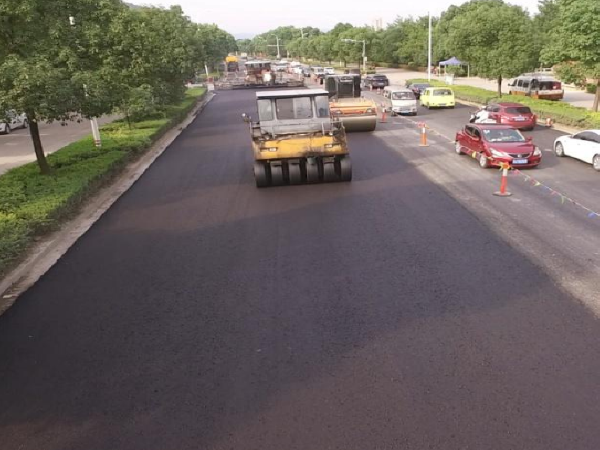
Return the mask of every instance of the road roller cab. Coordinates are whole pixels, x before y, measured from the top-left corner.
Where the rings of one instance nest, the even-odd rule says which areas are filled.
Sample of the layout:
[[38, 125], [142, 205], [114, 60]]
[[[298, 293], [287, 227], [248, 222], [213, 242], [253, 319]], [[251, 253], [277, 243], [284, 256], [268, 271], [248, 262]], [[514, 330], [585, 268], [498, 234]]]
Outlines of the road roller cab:
[[361, 77], [357, 74], [345, 74], [343, 75], [326, 75], [324, 84], [330, 98], [330, 106], [331, 112], [334, 117], [339, 117], [347, 131], [371, 131], [375, 130], [377, 121], [377, 108], [374, 102], [361, 96]]
[[254, 171], [257, 187], [273, 185], [310, 183], [351, 180], [352, 172], [344, 128], [339, 120], [331, 117], [327, 91], [320, 89], [306, 89], [304, 90], [289, 90], [265, 91], [256, 93], [257, 100], [258, 122], [253, 122], [251, 118], [244, 114], [244, 121], [249, 123], [255, 162]]

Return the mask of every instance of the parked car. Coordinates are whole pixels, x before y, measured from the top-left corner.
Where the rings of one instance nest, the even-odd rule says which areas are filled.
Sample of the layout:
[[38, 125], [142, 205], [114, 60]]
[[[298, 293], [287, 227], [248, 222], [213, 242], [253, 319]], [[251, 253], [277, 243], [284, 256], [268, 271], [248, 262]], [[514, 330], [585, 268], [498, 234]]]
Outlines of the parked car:
[[305, 77], [310, 77], [311, 75], [311, 71], [310, 67], [302, 67], [302, 75]]
[[532, 130], [535, 126], [537, 122], [537, 117], [528, 106], [523, 105], [519, 103], [509, 102], [501, 102], [497, 103], [489, 103], [486, 108], [490, 119], [494, 120], [498, 123], [507, 124], [519, 129], [528, 130]]
[[411, 89], [415, 95], [416, 99], [420, 99], [421, 94], [428, 88], [432, 86], [428, 83], [414, 83], [412, 84], [407, 84], [407, 88]]
[[334, 75], [335, 73], [335, 69], [332, 67], [325, 67], [324, 69], [324, 73], [327, 75]]
[[452, 89], [443, 87], [427, 87], [420, 95], [420, 104], [428, 108], [442, 108], [444, 107], [455, 108], [455, 97]]
[[13, 110], [8, 110], [5, 115], [6, 117], [3, 121], [0, 116], [0, 134], [9, 134], [13, 130], [19, 128], [28, 128], [28, 120], [25, 114], [19, 114]]
[[417, 101], [413, 92], [409, 89], [396, 86], [386, 86], [383, 91], [383, 102], [387, 109], [391, 111], [392, 116], [399, 114], [417, 115]]
[[386, 75], [380, 74], [368, 74], [365, 78], [363, 83], [365, 88], [373, 87], [374, 88], [383, 88], [389, 85], [389, 80]]
[[541, 150], [533, 144], [532, 138], [525, 138], [520, 131], [508, 125], [488, 124], [467, 124], [463, 129], [457, 132], [455, 140], [455, 150], [457, 154], [475, 154], [481, 168], [498, 167], [503, 163], [508, 163], [511, 167], [528, 168], [535, 167], [541, 162], [542, 154]]
[[557, 138], [554, 143], [554, 150], [556, 155], [560, 157], [565, 156], [569, 156], [593, 165], [593, 167], [596, 171], [600, 171], [600, 130], [588, 130], [572, 135], [567, 135]]

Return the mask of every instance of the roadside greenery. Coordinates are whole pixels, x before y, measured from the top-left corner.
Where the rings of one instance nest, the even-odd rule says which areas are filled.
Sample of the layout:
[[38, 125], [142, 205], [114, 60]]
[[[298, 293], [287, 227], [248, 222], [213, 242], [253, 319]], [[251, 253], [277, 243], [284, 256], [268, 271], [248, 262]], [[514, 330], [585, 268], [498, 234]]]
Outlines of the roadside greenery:
[[126, 163], [136, 158], [156, 140], [175, 124], [183, 120], [205, 93], [203, 88], [188, 89], [182, 101], [162, 107], [149, 116], [139, 117], [128, 124], [126, 120], [113, 122], [102, 127], [103, 143], [102, 148], [95, 148], [91, 137], [77, 141], [48, 156], [48, 161], [53, 170], [51, 176], [41, 174], [36, 164], [32, 163], [13, 169], [0, 177], [0, 277], [20, 258], [36, 237], [45, 232], [55, 229], [65, 217], [77, 210], [84, 200], [124, 167]]
[[133, 120], [162, 106], [182, 100], [186, 81], [194, 78], [195, 74], [223, 59], [228, 52], [236, 50], [235, 38], [214, 25], [194, 24], [177, 5], [168, 9], [149, 7], [130, 8], [120, 0], [0, 0], [0, 112], [15, 110], [26, 113], [34, 148], [41, 173], [50, 174], [53, 169], [46, 159], [37, 124], [43, 121], [69, 121], [74, 119], [96, 117], [116, 111]]
[[[533, 16], [522, 8], [504, 0], [471, 0], [459, 6], [452, 5], [438, 17], [432, 17], [433, 35], [433, 64], [454, 57], [469, 63], [471, 75], [497, 80], [499, 96], [503, 78], [512, 78], [540, 67], [557, 65], [557, 72], [565, 82], [575, 82], [583, 87], [593, 79], [595, 85], [600, 86], [600, 28], [597, 24], [600, 13], [600, 0], [539, 0], [538, 13]], [[338, 23], [331, 31], [324, 33], [314, 28], [280, 27], [257, 36], [251, 40], [238, 41], [239, 50], [252, 54], [274, 57], [277, 53], [275, 36], [279, 36], [281, 55], [308, 60], [340, 62], [343, 67], [348, 63], [360, 63], [362, 59], [362, 42], [348, 43], [342, 39], [366, 40], [366, 54], [370, 63], [386, 67], [423, 68], [427, 67], [428, 17], [398, 18], [381, 31], [369, 26], [355, 27], [347, 23]], [[600, 90], [596, 89], [597, 95], [593, 110], [597, 111]]]
[[449, 87], [454, 91], [457, 99], [484, 105], [492, 101], [518, 102], [528, 106], [541, 118], [552, 118], [556, 123], [579, 128], [592, 128], [596, 129], [600, 128], [600, 113], [589, 111], [583, 108], [573, 106], [567, 103], [547, 100], [541, 100], [523, 96], [504, 95], [500, 98], [494, 91], [469, 86], [453, 85], [449, 85], [435, 80], [429, 81], [425, 79], [411, 79], [407, 83], [430, 83], [431, 85]]

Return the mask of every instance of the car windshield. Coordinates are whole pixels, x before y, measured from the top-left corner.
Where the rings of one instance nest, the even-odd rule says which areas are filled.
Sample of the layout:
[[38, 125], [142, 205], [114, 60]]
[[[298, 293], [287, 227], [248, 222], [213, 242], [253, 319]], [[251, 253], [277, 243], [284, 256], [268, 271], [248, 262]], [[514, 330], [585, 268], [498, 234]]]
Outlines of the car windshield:
[[428, 84], [413, 84], [412, 86], [413, 88], [417, 88], [423, 90], [431, 86]]
[[374, 75], [373, 78], [376, 79], [383, 79], [383, 80], [387, 79], [387, 76], [383, 75]]
[[494, 143], [495, 142], [501, 143], [502, 142], [523, 142], [527, 139], [517, 130], [513, 129], [483, 129], [483, 135], [486, 141]]
[[506, 108], [506, 112], [509, 114], [530, 114], [532, 113], [529, 107], [508, 107], [510, 108]]
[[392, 95], [392, 99], [395, 100], [411, 100], [415, 99], [414, 94], [411, 92], [393, 92]]
[[438, 90], [434, 90], [433, 95], [436, 96], [447, 96], [452, 95], [452, 91], [451, 91], [448, 89], [436, 89]]

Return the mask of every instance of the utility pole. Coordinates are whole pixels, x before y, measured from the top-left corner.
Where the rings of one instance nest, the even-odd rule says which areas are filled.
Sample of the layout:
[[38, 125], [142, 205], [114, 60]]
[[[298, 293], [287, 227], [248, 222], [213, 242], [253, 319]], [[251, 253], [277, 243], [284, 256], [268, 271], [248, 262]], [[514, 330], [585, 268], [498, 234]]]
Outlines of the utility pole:
[[429, 11], [429, 18], [428, 39], [428, 66], [427, 71], [428, 77], [428, 81], [431, 81], [431, 75], [432, 53], [432, 21], [431, 14]]
[[345, 38], [340, 40], [343, 42], [350, 43], [362, 43], [363, 47], [362, 52], [362, 61], [363, 71], [366, 72], [366, 64], [367, 60], [366, 53], [366, 40], [358, 40]]
[[[90, 122], [94, 143], [95, 146], [99, 148], [102, 144], [101, 137], [98, 124], [96, 117], [90, 117]], [[75, 26], [76, 22], [75, 17], [69, 15], [69, 23], [71, 27]], [[88, 96], [87, 87], [84, 83], [83, 87], [86, 99]]]

